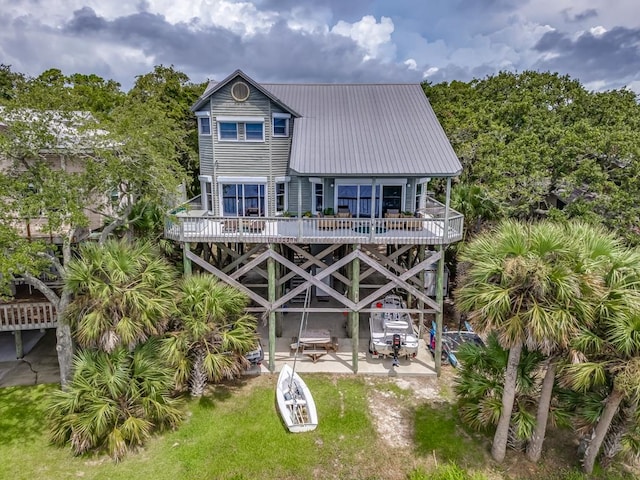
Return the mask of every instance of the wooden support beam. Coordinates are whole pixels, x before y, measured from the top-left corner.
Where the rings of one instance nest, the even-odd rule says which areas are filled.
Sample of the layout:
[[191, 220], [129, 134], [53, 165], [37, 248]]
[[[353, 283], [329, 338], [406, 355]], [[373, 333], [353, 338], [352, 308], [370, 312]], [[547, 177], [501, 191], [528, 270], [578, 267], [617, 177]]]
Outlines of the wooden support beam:
[[[333, 244], [324, 249], [321, 253], [315, 256], [295, 244], [287, 244], [288, 247], [299, 255], [307, 259], [307, 261], [298, 266], [305, 270], [314, 265], [324, 268], [326, 264], [320, 260], [330, 254], [341, 246], [340, 244]], [[290, 272], [279, 279], [279, 284], [283, 284], [295, 276], [295, 272]], [[333, 276], [347, 285], [348, 279], [338, 272], [335, 272]]]
[[234, 287], [248, 295], [253, 300], [265, 309], [270, 309], [270, 306], [268, 302], [260, 296], [226, 274], [191, 252], [187, 252], [187, 256], [195, 263], [199, 265], [204, 269], [217, 276], [222, 281]]
[[275, 309], [280, 307], [293, 298], [307, 289], [308, 287], [313, 286], [322, 290], [342, 304], [351, 309], [355, 309], [355, 304], [338, 292], [322, 281], [322, 279], [330, 275], [335, 271], [351, 262], [357, 255], [356, 251], [344, 257], [335, 263], [327, 266], [320, 272], [314, 276], [303, 270], [283, 256], [273, 252], [269, 252], [277, 261], [296, 273], [306, 281], [277, 300], [270, 308]]
[[375, 269], [389, 280], [388, 284], [383, 286], [358, 303], [356, 310], [360, 310], [368, 304], [384, 295], [387, 292], [396, 287], [401, 288], [412, 294], [416, 297], [423, 300], [425, 303], [436, 310], [440, 308], [437, 303], [424, 293], [424, 288], [418, 289], [407, 282], [407, 279], [416, 275], [427, 266], [433, 264], [435, 259], [439, 259], [439, 253], [433, 255], [416, 265], [399, 276], [394, 275], [386, 269], [378, 264], [372, 259], [358, 251], [358, 257], [363, 261]]
[[[268, 367], [270, 372], [275, 372], [275, 361], [276, 339], [276, 312], [270, 309], [268, 313], [269, 351], [269, 356]], [[274, 305], [276, 298], [276, 266], [273, 256], [269, 256], [267, 260], [268, 281], [268, 301], [270, 305]], [[268, 250], [273, 253], [273, 245], [269, 244]]]
[[14, 333], [14, 337], [16, 353], [16, 358], [19, 359], [23, 358], [24, 354], [22, 335], [22, 331], [20, 330], [16, 330], [12, 333]]
[[190, 244], [186, 242], [182, 244], [183, 250], [183, 266], [184, 276], [188, 276], [192, 274], [192, 264], [190, 258]]
[[[237, 254], [237, 252], [234, 252], [235, 256], [235, 260], [228, 265], [221, 269], [226, 273], [232, 272], [234, 270], [240, 265], [242, 265], [246, 260], [254, 255], [259, 252], [265, 249], [265, 244], [256, 244], [250, 251], [241, 255]], [[268, 274], [264, 270], [260, 269], [255, 269], [256, 273], [260, 274], [263, 278], [268, 279]], [[229, 251], [233, 251], [232, 250], [225, 246]]]
[[437, 376], [440, 377], [441, 373], [442, 340], [443, 322], [443, 289], [444, 267], [444, 251], [442, 246], [438, 246], [438, 251], [440, 254], [438, 265], [436, 281], [436, 301], [440, 307], [436, 314], [436, 335], [435, 358], [435, 367]]
[[[420, 311], [418, 315], [419, 324], [418, 329], [418, 338], [422, 338], [423, 334], [424, 320], [424, 314], [423, 312], [424, 308], [424, 304], [423, 300], [419, 299], [417, 306]], [[424, 245], [420, 245], [418, 254], [418, 258], [420, 263], [424, 262], [425, 258], [425, 251], [426, 249]], [[419, 276], [420, 285], [424, 288], [425, 282], [425, 271], [424, 269], [420, 271]]]
[[[352, 368], [355, 374], [358, 372], [358, 360], [359, 338], [359, 319], [360, 313], [356, 310], [352, 310], [351, 313], [352, 318], [350, 327], [351, 329], [352, 353]], [[359, 255], [363, 255], [360, 249], [360, 245], [356, 244], [352, 248], [356, 256], [352, 262], [351, 286], [352, 298], [352, 302], [357, 305], [359, 302], [359, 292], [360, 264]]]
[[[251, 272], [259, 270], [258, 266], [267, 260], [271, 255], [271, 251], [267, 249], [252, 259], [247, 263], [228, 276], [236, 281], [242, 276], [249, 272]], [[265, 278], [268, 280], [268, 274]]]

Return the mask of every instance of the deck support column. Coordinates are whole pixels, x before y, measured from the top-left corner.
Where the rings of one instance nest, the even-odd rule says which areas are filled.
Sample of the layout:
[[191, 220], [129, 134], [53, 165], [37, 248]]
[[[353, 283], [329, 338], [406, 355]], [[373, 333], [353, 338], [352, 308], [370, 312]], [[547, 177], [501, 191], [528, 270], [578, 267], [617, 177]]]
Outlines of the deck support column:
[[445, 250], [442, 245], [438, 245], [438, 250], [440, 254], [440, 258], [438, 264], [436, 279], [436, 301], [439, 307], [439, 309], [436, 314], [436, 334], [435, 359], [435, 367], [438, 378], [441, 374], [442, 339], [443, 323], [443, 282], [444, 276]]
[[16, 358], [19, 359], [23, 358], [24, 354], [22, 336], [22, 331], [20, 330], [15, 330], [14, 333], [14, 337], [16, 353]]
[[[418, 300], [418, 307], [420, 311], [418, 316], [419, 320], [418, 331], [418, 338], [421, 339], [423, 338], [424, 324], [424, 300]], [[425, 252], [426, 248], [425, 245], [420, 245], [418, 254], [419, 262], [423, 262], [425, 259]], [[420, 290], [424, 290], [425, 286], [425, 270], [421, 270], [419, 276], [420, 286]]]
[[189, 277], [192, 273], [192, 263], [190, 257], [189, 259], [188, 254], [190, 251], [190, 245], [188, 242], [184, 242], [186, 243], [183, 243], [183, 265], [184, 275]]
[[[354, 374], [358, 372], [359, 337], [359, 311], [351, 311], [351, 323], [350, 327], [351, 329], [352, 351], [352, 361]], [[360, 259], [357, 257], [352, 260], [352, 271], [351, 280], [352, 284], [351, 289], [352, 297], [352, 301], [357, 304], [360, 300], [359, 289], [360, 265]], [[356, 243], [353, 247], [354, 252], [360, 250], [360, 245]]]
[[[267, 260], [268, 288], [269, 315], [268, 316], [269, 346], [269, 356], [268, 367], [269, 371], [273, 373], [275, 369], [276, 341], [276, 313], [272, 307], [276, 300], [276, 267], [274, 257], [269, 257]], [[273, 244], [268, 245], [269, 250], [273, 253]]]

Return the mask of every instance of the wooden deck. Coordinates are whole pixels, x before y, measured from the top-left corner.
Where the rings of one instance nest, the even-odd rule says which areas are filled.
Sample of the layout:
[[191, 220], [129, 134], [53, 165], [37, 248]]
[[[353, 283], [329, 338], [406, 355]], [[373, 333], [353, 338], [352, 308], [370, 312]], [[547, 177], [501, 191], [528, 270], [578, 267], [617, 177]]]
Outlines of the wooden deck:
[[360, 244], [433, 245], [448, 244], [461, 240], [463, 231], [463, 216], [451, 209], [448, 217], [435, 217], [429, 216], [405, 218], [335, 218], [319, 217], [301, 218], [279, 217], [216, 217], [203, 210], [191, 210], [176, 214], [167, 219], [164, 237], [181, 242], [233, 242], [256, 243], [298, 243], [331, 244], [337, 243]]

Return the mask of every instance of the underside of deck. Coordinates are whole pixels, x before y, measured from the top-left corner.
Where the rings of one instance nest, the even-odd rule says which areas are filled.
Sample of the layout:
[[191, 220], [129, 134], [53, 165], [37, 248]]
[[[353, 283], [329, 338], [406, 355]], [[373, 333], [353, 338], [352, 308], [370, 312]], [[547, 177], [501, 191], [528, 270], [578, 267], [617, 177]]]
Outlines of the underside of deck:
[[[287, 330], [298, 328], [305, 315], [309, 324], [323, 316], [336, 316], [344, 319], [342, 328], [334, 336], [349, 339], [351, 354], [350, 370], [357, 373], [362, 360], [362, 349], [368, 345], [368, 315], [376, 309], [375, 302], [392, 293], [402, 295], [406, 302], [406, 307], [399, 310], [410, 314], [422, 338], [427, 324], [434, 320], [440, 325], [442, 321], [444, 250], [442, 246], [375, 244], [308, 244], [288, 243], [284, 244], [201, 242], [183, 244], [184, 252], [185, 275], [197, 270], [211, 273], [224, 282], [244, 292], [252, 300], [248, 310], [258, 315], [262, 322], [262, 333], [270, 371], [277, 371], [276, 363], [285, 359], [276, 352], [281, 342], [292, 342]], [[311, 302], [306, 305], [304, 299], [308, 291]], [[334, 355], [346, 353], [342, 347]]]

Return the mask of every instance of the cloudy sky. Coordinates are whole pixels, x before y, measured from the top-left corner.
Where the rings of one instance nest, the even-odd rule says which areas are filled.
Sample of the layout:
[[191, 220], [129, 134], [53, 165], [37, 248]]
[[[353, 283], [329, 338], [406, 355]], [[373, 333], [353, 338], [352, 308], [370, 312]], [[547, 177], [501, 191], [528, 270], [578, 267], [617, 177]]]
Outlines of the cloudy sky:
[[470, 80], [503, 70], [520, 71], [530, 69], [568, 73], [592, 90], [628, 87], [640, 93], [640, 3], [636, 0], [0, 0], [0, 63], [11, 65], [13, 70], [35, 76], [49, 68], [59, 68], [65, 73], [94, 73], [117, 80], [128, 90], [138, 75], [151, 71], [156, 64], [173, 65], [196, 82], [223, 78], [239, 67], [258, 81], [335, 82], [385, 82]]

